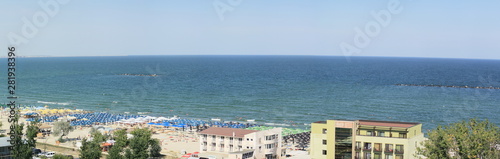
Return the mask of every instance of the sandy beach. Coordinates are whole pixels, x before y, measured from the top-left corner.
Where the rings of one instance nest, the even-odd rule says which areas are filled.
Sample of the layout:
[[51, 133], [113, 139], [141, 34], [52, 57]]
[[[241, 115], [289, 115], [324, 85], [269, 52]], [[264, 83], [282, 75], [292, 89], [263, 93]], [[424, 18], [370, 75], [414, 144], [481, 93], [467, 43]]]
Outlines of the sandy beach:
[[[60, 136], [55, 136], [50, 134], [44, 135], [39, 132], [37, 139], [37, 143], [42, 143], [41, 146], [36, 146], [43, 151], [53, 151], [64, 154], [78, 156], [78, 151], [83, 138], [90, 138], [90, 132], [92, 128], [95, 128], [104, 134], [112, 134], [114, 130], [125, 129], [129, 132], [139, 128], [149, 128], [153, 133], [152, 138], [159, 140], [162, 148], [161, 154], [176, 158], [188, 153], [200, 152], [198, 133], [195, 128], [178, 127], [183, 122], [198, 123], [204, 123], [200, 121], [187, 119], [180, 119], [175, 117], [165, 122], [165, 120], [156, 120], [157, 122], [152, 122], [154, 117], [147, 118], [135, 116], [138, 118], [132, 119], [120, 119], [120, 121], [116, 121], [117, 117], [106, 113], [92, 113], [79, 111], [75, 111], [64, 109], [64, 111], [52, 109], [49, 111], [43, 110], [41, 114], [45, 117], [44, 120], [50, 120], [50, 122], [43, 122], [40, 127], [46, 130], [50, 130], [54, 122], [58, 120], [65, 121], [72, 117], [78, 124], [78, 121], [95, 121], [95, 118], [104, 116], [114, 118], [113, 122], [107, 122], [105, 125], [96, 123], [84, 125], [75, 125], [74, 130], [62, 138], [67, 141], [60, 143], [57, 141]], [[298, 149], [297, 144], [285, 143], [287, 150], [289, 148], [294, 157], [304, 158], [308, 157], [307, 152], [303, 151], [293, 151]], [[8, 132], [10, 125], [6, 111], [2, 111], [0, 121], [3, 123], [1, 129]], [[247, 125], [249, 124], [234, 123], [230, 122], [228, 123], [214, 122], [215, 126], [230, 126], [234, 127]], [[29, 124], [29, 120], [23, 116], [28, 112], [33, 113], [33, 111], [26, 110], [19, 113], [21, 114], [20, 123]], [[53, 114], [46, 114], [51, 111], [54, 112], [59, 112], [58, 116], [63, 116], [55, 119]], [[253, 129], [268, 129], [273, 127], [250, 127]], [[90, 119], [82, 118], [81, 114], [87, 114], [87, 117], [94, 117]], [[139, 118], [144, 118], [139, 122], [129, 122]], [[80, 116], [79, 120], [74, 116]], [[105, 150], [103, 154], [108, 154]], [[298, 131], [291, 134], [299, 133]], [[107, 117], [105, 120], [109, 121]], [[164, 125], [166, 123], [168, 127]]]
[[[171, 129], [167, 129], [162, 127], [158, 127], [142, 124], [142, 127], [147, 127], [154, 131], [152, 138], [159, 139], [162, 149], [161, 153], [167, 155], [177, 156], [181, 156], [181, 153], [190, 153], [199, 151], [197, 132], [177, 131]], [[78, 146], [81, 141], [76, 139], [82, 139], [85, 137], [90, 138], [90, 133], [91, 127], [75, 126], [75, 130], [71, 132], [63, 138], [68, 140], [62, 143], [56, 143], [59, 136], [49, 135], [42, 137], [38, 137], [37, 140], [38, 143], [45, 143], [69, 148], [75, 150], [75, 152], [62, 152], [60, 153], [75, 154], [78, 150]], [[116, 124], [109, 125], [98, 125], [108, 129], [115, 129], [119, 128], [124, 129], [129, 129], [140, 128], [140, 126], [131, 127], [126, 125]], [[1, 129], [7, 131], [9, 130], [10, 125], [7, 114], [3, 113], [0, 119], [2, 123]], [[27, 124], [26, 118], [21, 117], [20, 122]], [[44, 147], [36, 147], [43, 151], [44, 151]], [[48, 122], [47, 125], [52, 125], [53, 123]], [[105, 131], [100, 131], [104, 133], [110, 133]]]

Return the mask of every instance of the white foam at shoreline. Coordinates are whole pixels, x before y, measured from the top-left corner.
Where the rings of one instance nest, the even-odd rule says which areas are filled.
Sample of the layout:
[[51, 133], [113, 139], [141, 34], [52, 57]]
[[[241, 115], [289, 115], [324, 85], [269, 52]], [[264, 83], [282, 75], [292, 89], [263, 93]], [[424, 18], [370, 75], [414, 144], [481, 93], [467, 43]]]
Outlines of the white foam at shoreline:
[[41, 101], [37, 101], [37, 103], [45, 104], [49, 104], [62, 105], [70, 105], [70, 103], [65, 103], [51, 102]]

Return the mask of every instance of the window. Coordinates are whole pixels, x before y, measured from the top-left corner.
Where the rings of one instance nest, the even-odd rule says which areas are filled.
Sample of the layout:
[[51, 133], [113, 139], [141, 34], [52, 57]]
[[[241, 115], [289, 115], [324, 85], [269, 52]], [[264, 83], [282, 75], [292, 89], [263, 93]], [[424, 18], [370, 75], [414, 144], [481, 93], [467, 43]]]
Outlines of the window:
[[407, 133], [399, 133], [399, 138], [407, 138]]
[[360, 158], [360, 152], [356, 152], [355, 154], [355, 158], [358, 159]]
[[266, 140], [273, 140], [279, 137], [277, 136], [279, 135], [275, 134], [273, 135], [266, 136]]
[[275, 147], [275, 144], [265, 144], [265, 148], [267, 149], [271, 149]]
[[375, 153], [374, 155], [374, 159], [381, 159], [381, 154], [379, 153]]
[[327, 133], [327, 129], [322, 129], [322, 133], [325, 134]]
[[383, 151], [390, 153], [394, 152], [393, 151], [393, 144], [385, 144], [385, 150]]
[[396, 153], [404, 153], [404, 146], [402, 145], [396, 145]]
[[323, 141], [323, 145], [326, 145], [327, 144], [327, 140], [321, 140]]
[[378, 136], [383, 137], [385, 136], [385, 132], [383, 131], [379, 131]]
[[374, 151], [379, 151], [377, 152], [382, 151], [381, 147], [382, 149], [382, 144], [380, 143], [375, 143], [374, 146]]
[[364, 143], [364, 145], [363, 149], [366, 150], [370, 151], [372, 148], [372, 147], [371, 143]]
[[325, 155], [327, 155], [327, 150], [322, 150], [322, 154]]
[[368, 152], [363, 154], [366, 154], [364, 155], [364, 159], [371, 159], [371, 153]]
[[361, 147], [361, 142], [356, 142], [355, 149], [361, 149], [362, 145]]
[[371, 131], [367, 131], [366, 135], [369, 136], [373, 136], [373, 132]]
[[403, 155], [396, 155], [395, 159], [403, 159]]
[[386, 154], [385, 157], [385, 159], [393, 159], [393, 155], [391, 154]]
[[229, 145], [229, 151], [233, 151], [233, 145]]

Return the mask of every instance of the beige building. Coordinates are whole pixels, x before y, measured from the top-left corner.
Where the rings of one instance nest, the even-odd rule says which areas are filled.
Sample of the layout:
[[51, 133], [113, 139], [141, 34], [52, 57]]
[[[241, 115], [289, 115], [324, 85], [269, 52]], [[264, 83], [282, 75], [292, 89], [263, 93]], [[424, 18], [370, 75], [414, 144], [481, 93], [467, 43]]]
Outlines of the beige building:
[[424, 139], [424, 134], [421, 132], [422, 124], [418, 123], [383, 121], [358, 120], [354, 121], [338, 120], [329, 120], [312, 123], [311, 128], [311, 147], [310, 155], [312, 159], [413, 159], [417, 148]]
[[229, 128], [224, 128], [212, 127], [199, 132], [200, 144], [200, 156], [213, 154], [217, 156], [221, 156], [225, 159], [277, 159], [284, 158], [285, 151], [282, 147], [282, 128], [277, 128], [263, 131]]

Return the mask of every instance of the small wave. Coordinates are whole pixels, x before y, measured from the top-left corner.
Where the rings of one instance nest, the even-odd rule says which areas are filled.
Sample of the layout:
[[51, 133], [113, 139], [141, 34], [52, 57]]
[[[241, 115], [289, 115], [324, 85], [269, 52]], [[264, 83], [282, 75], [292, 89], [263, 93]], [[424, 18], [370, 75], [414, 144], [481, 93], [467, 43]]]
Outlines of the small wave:
[[51, 102], [41, 101], [37, 101], [37, 103], [46, 104], [62, 105], [70, 105], [70, 103], [65, 103]]
[[394, 84], [397, 86], [411, 86], [428, 87], [440, 87], [457, 88], [467, 88], [484, 89], [500, 89], [500, 87], [495, 87], [491, 86], [487, 87], [475, 86], [470, 86], [464, 85], [466, 86], [449, 85], [433, 85], [435, 84], [427, 85], [411, 84]]

